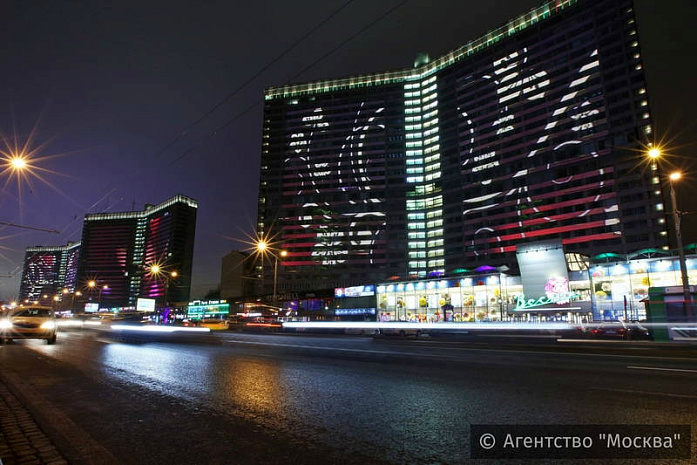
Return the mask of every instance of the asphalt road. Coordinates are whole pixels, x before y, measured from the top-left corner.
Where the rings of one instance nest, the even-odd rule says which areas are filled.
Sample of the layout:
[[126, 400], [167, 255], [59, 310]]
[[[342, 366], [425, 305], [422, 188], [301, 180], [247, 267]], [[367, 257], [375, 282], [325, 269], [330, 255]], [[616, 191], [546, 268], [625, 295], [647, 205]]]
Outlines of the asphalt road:
[[[91, 331], [62, 331], [56, 345], [46, 345], [39, 341], [21, 341], [0, 347], [0, 368], [11, 372], [37, 396], [64, 414], [74, 425], [125, 464], [163, 464], [321, 464], [453, 464], [470, 462], [470, 426], [478, 424], [532, 425], [621, 424], [692, 425], [692, 458], [697, 432], [697, 348], [659, 348], [643, 343], [591, 343], [558, 342], [554, 339], [474, 338], [460, 340], [444, 338], [402, 339], [385, 337], [220, 333], [199, 340], [146, 343], [125, 342]], [[659, 463], [627, 460], [612, 463]]]

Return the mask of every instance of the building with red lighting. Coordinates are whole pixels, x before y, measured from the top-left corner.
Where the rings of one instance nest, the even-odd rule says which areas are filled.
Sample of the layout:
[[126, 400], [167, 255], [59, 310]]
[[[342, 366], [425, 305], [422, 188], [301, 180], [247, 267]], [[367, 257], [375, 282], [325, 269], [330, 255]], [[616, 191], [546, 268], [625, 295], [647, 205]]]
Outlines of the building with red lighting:
[[19, 294], [20, 302], [28, 301], [37, 302], [51, 306], [55, 297], [62, 298], [63, 294], [73, 295], [77, 285], [77, 277], [80, 249], [80, 243], [69, 243], [64, 246], [39, 246], [27, 247], [24, 262]]
[[526, 13], [491, 32], [433, 60], [419, 59], [412, 69], [270, 88], [266, 90], [258, 219], [259, 235], [273, 239], [274, 248], [288, 253], [278, 264], [277, 278], [274, 266], [263, 266], [267, 294], [273, 281], [278, 283], [279, 292], [348, 286], [402, 279], [450, 276], [483, 266], [517, 268], [516, 247], [533, 241], [560, 241], [566, 252], [592, 256], [607, 252], [627, 254], [640, 249], [668, 247], [663, 195], [655, 168], [643, 162], [646, 144], [652, 140], [652, 123], [632, 0], [554, 0]]
[[184, 196], [178, 195], [156, 205], [146, 205], [145, 210], [113, 213], [89, 214], [85, 216], [82, 237], [82, 249], [77, 283], [85, 299], [98, 303], [104, 307], [134, 306], [138, 298], [156, 299], [158, 306], [189, 302], [197, 207], [197, 201]]

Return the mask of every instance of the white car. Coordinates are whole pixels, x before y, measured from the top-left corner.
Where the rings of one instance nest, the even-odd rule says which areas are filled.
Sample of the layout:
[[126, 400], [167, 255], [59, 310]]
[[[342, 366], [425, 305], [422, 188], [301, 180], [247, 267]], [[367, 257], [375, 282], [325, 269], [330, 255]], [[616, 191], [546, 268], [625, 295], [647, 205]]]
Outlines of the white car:
[[14, 339], [44, 339], [49, 344], [54, 344], [56, 341], [57, 326], [54, 313], [50, 308], [34, 306], [28, 307], [17, 307], [0, 316], [0, 342], [10, 341]]

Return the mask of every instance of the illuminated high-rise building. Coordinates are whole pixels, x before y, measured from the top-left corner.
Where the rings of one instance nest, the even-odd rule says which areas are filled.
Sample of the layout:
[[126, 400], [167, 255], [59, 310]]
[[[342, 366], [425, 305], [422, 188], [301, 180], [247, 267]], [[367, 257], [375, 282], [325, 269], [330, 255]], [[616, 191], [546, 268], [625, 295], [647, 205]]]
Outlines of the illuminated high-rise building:
[[196, 217], [198, 205], [196, 201], [180, 194], [157, 205], [146, 205], [145, 210], [113, 213], [87, 214], [84, 220], [78, 282], [86, 299], [91, 300], [99, 299], [102, 306], [134, 306], [138, 297], [156, 299], [157, 304], [189, 302]]
[[[552, 0], [453, 51], [430, 61], [420, 56], [412, 69], [270, 88], [265, 93], [258, 231], [288, 253], [279, 266], [285, 288], [297, 290], [385, 281], [395, 276], [402, 278], [447, 275], [484, 266], [516, 266], [516, 245], [537, 241], [560, 240], [566, 251], [592, 255], [607, 252], [623, 253], [668, 245], [660, 184], [655, 169], [642, 162], [652, 126], [632, 0]], [[268, 289], [270, 266], [263, 267]]]
[[76, 289], [79, 258], [81, 244], [72, 242], [64, 246], [33, 246], [26, 249], [19, 295], [19, 301], [38, 301], [44, 304], [50, 304], [55, 296], [60, 296], [64, 293], [73, 293]]

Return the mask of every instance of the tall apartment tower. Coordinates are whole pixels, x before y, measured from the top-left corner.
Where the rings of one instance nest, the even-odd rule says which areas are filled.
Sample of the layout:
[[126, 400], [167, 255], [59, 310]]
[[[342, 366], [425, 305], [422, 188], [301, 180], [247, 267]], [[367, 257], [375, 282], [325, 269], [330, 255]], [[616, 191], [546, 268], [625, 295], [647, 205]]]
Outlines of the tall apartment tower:
[[[177, 195], [157, 205], [146, 205], [145, 210], [116, 213], [86, 214], [84, 221], [78, 283], [86, 293], [98, 293], [102, 306], [133, 306], [139, 297], [156, 299], [159, 304], [189, 302], [196, 217], [198, 205], [196, 201], [185, 196]], [[87, 284], [94, 280], [94, 286], [90, 289]]]
[[19, 298], [21, 302], [28, 300], [33, 302], [38, 301], [45, 304], [50, 304], [55, 296], [61, 296], [64, 292], [71, 294], [75, 291], [77, 284], [77, 275], [81, 243], [71, 242], [64, 246], [39, 246], [27, 247], [25, 254], [22, 277], [20, 285]]
[[257, 233], [273, 239], [275, 247], [288, 252], [278, 267], [285, 286], [294, 290], [340, 287], [399, 278], [447, 275], [484, 266], [516, 268], [515, 246], [535, 241], [561, 240], [566, 251], [592, 255], [606, 252], [629, 253], [649, 247], [667, 247], [665, 216], [657, 174], [644, 162], [645, 144], [652, 139], [652, 125], [632, 0], [557, 0], [548, 2], [449, 53], [429, 61], [420, 57], [412, 69], [266, 89]]

